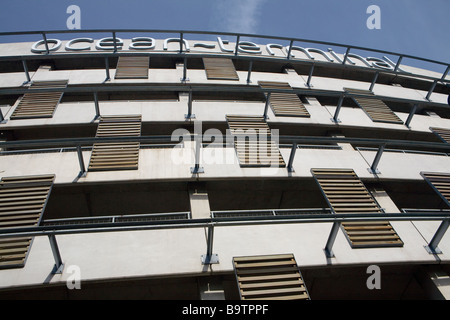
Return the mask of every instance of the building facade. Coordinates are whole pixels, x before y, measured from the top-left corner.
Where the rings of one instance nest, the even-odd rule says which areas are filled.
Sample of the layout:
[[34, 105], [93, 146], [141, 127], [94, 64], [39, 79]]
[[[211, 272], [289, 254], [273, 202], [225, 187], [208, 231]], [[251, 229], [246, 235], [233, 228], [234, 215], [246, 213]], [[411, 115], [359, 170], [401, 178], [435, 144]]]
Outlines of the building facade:
[[[449, 64], [395, 53], [301, 39], [192, 32], [140, 31], [138, 35], [126, 30], [111, 31], [109, 35], [93, 30], [84, 38], [71, 37], [71, 32], [11, 33], [0, 36], [36, 37], [35, 41], [0, 43], [0, 146], [0, 298], [5, 299], [179, 299], [200, 300], [223, 299], [448, 299], [450, 295], [450, 233], [446, 233], [450, 217], [450, 149]], [[407, 61], [432, 63], [442, 69], [442, 73], [407, 65]], [[151, 34], [164, 34], [159, 40]], [[204, 37], [207, 41], [189, 40]]]

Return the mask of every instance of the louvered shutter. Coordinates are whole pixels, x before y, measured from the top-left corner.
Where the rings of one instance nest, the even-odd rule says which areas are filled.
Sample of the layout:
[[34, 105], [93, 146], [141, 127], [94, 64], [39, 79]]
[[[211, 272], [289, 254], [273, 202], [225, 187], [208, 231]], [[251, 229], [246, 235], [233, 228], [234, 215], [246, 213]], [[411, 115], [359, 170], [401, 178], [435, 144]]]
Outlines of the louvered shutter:
[[233, 257], [233, 263], [239, 290], [240, 296], [242, 300], [292, 300], [309, 299], [309, 295], [301, 274], [294, 257], [292, 254], [282, 254], [278, 255], [251, 256], [243, 257]]
[[204, 67], [206, 71], [207, 79], [214, 80], [214, 79], [219, 80], [240, 80], [237, 73], [232, 60], [227, 58], [203, 58]]
[[[88, 171], [115, 170], [137, 169], [138, 165], [140, 142], [121, 142], [119, 143], [96, 143], [93, 147]], [[96, 137], [139, 137], [141, 133], [141, 115], [130, 115], [128, 116], [102, 116], [98, 125]]]
[[[297, 94], [293, 93], [289, 93], [271, 92], [269, 100], [273, 113], [277, 116], [302, 117], [310, 117], [309, 113]], [[275, 89], [292, 90], [292, 87], [286, 82], [278, 82], [260, 81], [259, 84], [262, 89]]]
[[449, 207], [450, 205], [450, 173], [435, 173], [421, 172], [421, 174], [426, 181], [440, 196]]
[[271, 136], [270, 129], [266, 122], [262, 116], [241, 116], [227, 115], [226, 117], [229, 128], [234, 140], [234, 145], [241, 167], [284, 167], [285, 163], [276, 143], [271, 140]]
[[120, 56], [118, 60], [115, 76], [115, 79], [148, 79], [149, 61], [149, 56]]
[[[364, 110], [366, 114], [370, 117], [372, 121], [377, 122], [383, 122], [390, 123], [403, 124], [403, 121], [380, 99], [360, 97], [351, 97], [357, 104], [360, 108]], [[373, 92], [366, 90], [357, 89], [349, 88], [343, 88], [348, 93], [368, 96], [374, 96]]]
[[441, 128], [430, 128], [432, 132], [440, 138], [443, 142], [450, 143], [450, 130]]
[[61, 80], [59, 81], [33, 81], [27, 93], [24, 94], [11, 116], [11, 119], [20, 119], [43, 118], [51, 118], [53, 115], [63, 95], [63, 91], [47, 92], [33, 92], [33, 89], [43, 89], [66, 88], [68, 81], [66, 80]]
[[[45, 175], [41, 176], [3, 177], [0, 183], [0, 229], [17, 228], [37, 226], [41, 219], [52, 188], [55, 176], [53, 175]], [[0, 239], [0, 268], [23, 267], [27, 256], [31, 246], [32, 237], [22, 237], [18, 238], [12, 238]]]
[[[350, 169], [312, 169], [311, 171], [331, 208], [336, 213], [381, 213], [382, 211], [378, 205], [354, 171]], [[343, 222], [342, 226], [353, 248], [372, 247], [397, 246], [403, 246], [403, 243], [392, 226], [388, 221], [375, 221], [371, 222]]]

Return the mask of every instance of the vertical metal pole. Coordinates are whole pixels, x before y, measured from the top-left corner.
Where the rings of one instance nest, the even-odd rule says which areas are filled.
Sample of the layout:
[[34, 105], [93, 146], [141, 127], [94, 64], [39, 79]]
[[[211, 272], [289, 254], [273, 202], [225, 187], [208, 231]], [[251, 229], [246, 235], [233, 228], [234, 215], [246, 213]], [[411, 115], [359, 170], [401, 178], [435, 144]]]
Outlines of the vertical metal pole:
[[267, 115], [268, 107], [270, 103], [270, 98], [271, 94], [272, 93], [268, 92], [266, 97], [266, 101], [265, 105], [264, 112], [263, 116], [265, 120], [267, 119]]
[[380, 160], [385, 147], [385, 144], [381, 144], [383, 145], [380, 145], [378, 150], [376, 154], [372, 164], [370, 168], [370, 172], [373, 173], [379, 173], [379, 171], [377, 169], [378, 164]]
[[1, 109], [0, 110], [0, 123], [1, 123], [5, 120]]
[[418, 105], [416, 104], [415, 103], [411, 110], [405, 123], [405, 125], [409, 128], [410, 123], [417, 109]]
[[184, 33], [180, 32], [180, 46], [179, 53], [182, 53], [183, 51], [183, 34]]
[[308, 79], [306, 85], [307, 87], [311, 87], [311, 81], [314, 69], [314, 64], [312, 64], [309, 74]]
[[441, 78], [441, 80], [444, 80], [449, 72], [450, 70], [450, 65], [448, 65], [446, 69]]
[[296, 151], [297, 147], [297, 143], [295, 142], [293, 142], [289, 159], [288, 166], [287, 165], [288, 172], [294, 172], [293, 168], [292, 166]]
[[441, 253], [441, 252], [437, 247], [439, 243], [444, 235], [450, 224], [450, 219], [446, 219], [444, 220], [443, 220], [427, 247], [430, 253]]
[[237, 35], [237, 37], [235, 49], [235, 54], [237, 57], [238, 53], [238, 48], [240, 40], [240, 35]]
[[204, 173], [204, 169], [201, 167], [200, 166], [200, 156], [202, 140], [202, 136], [197, 134], [194, 136], [195, 148], [195, 163], [194, 167], [191, 167], [191, 173], [195, 174], [198, 173]]
[[96, 118], [100, 117], [99, 103], [98, 100], [98, 93], [96, 92], [94, 92], [94, 98], [95, 108], [96, 114]]
[[403, 58], [403, 56], [400, 56], [398, 60], [394, 69], [394, 73], [395, 71], [396, 73], [399, 68], [401, 62]]
[[114, 51], [112, 52], [116, 53], [117, 51], [116, 35], [116, 33], [114, 32], [112, 32], [113, 36], [113, 39]]
[[350, 51], [351, 47], [348, 47], [344, 56], [344, 58], [342, 64], [345, 65], [346, 63], [346, 61], [348, 57], [348, 55]]
[[194, 116], [196, 115], [192, 114], [192, 90], [189, 91], [188, 102], [188, 113], [184, 115], [186, 120], [191, 119], [196, 117]]
[[435, 88], [437, 84], [437, 80], [434, 80], [434, 81], [425, 99], [428, 100], [429, 100], [429, 99]]
[[214, 227], [212, 224], [208, 226], [207, 241], [207, 251], [206, 255], [202, 255], [202, 263], [205, 264], [215, 264], [219, 263], [218, 255], [212, 253], [213, 251], [213, 241], [214, 231]]
[[52, 252], [54, 257], [55, 263], [54, 269], [52, 271], [53, 274], [58, 274], [62, 273], [63, 265], [62, 259], [60, 254], [55, 236], [56, 235], [51, 234], [49, 235], [48, 235]]
[[291, 39], [288, 51], [287, 57], [288, 61], [291, 57], [291, 55], [293, 44], [294, 41], [292, 40]]
[[50, 50], [49, 52], [49, 48], [47, 38], [45, 32], [42, 33], [42, 34], [46, 50], [46, 54], [49, 54]]
[[77, 153], [79, 162], [80, 170], [80, 176], [85, 174], [86, 173], [85, 164], [84, 166], [84, 161], [82, 153], [82, 150], [80, 145], [78, 145], [77, 148]]
[[105, 58], [105, 65], [106, 77], [105, 81], [111, 80], [110, 79], [109, 64], [109, 59], [107, 55]]
[[342, 94], [339, 98], [339, 99], [336, 110], [335, 109], [335, 113], [332, 120], [336, 123], [340, 122], [338, 118], [339, 113], [344, 99], [344, 94]]
[[31, 78], [30, 77], [29, 72], [26, 61], [24, 60], [22, 60], [22, 62], [24, 70], [27, 80], [27, 82], [31, 82]]
[[254, 61], [250, 60], [247, 79], [247, 84], [251, 83], [251, 75], [253, 62]]
[[183, 82], [187, 81], [187, 57], [184, 57], [183, 68], [183, 76], [182, 80]]
[[340, 222], [336, 221], [334, 222], [328, 238], [325, 249], [324, 249], [326, 257], [329, 258], [335, 257], [334, 256], [334, 252], [333, 254], [332, 248], [334, 244], [340, 225]]
[[376, 82], [379, 75], [379, 71], [378, 70], [375, 74], [369, 89], [369, 91], [373, 91], [373, 88]]

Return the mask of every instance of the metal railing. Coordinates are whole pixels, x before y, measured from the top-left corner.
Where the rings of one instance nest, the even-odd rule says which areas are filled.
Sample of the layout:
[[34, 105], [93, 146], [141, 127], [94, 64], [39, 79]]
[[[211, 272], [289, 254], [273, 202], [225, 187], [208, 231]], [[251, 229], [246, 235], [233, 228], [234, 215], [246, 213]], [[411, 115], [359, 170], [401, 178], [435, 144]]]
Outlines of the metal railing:
[[218, 254], [213, 253], [214, 228], [222, 227], [266, 225], [285, 224], [316, 223], [332, 223], [332, 227], [323, 251], [328, 259], [334, 257], [332, 249], [339, 229], [342, 223], [348, 222], [391, 221], [442, 221], [426, 249], [431, 254], [437, 254], [441, 253], [438, 246], [450, 224], [450, 212], [423, 211], [421, 212], [397, 213], [355, 213], [347, 214], [325, 213], [304, 213], [288, 215], [251, 215], [246, 216], [196, 219], [165, 220], [159, 221], [151, 220], [73, 224], [2, 229], [0, 235], [0, 239], [20, 237], [48, 236], [55, 261], [52, 273], [62, 273], [64, 265], [62, 257], [57, 244], [56, 236], [63, 235], [90, 233], [115, 232], [146, 230], [193, 228], [207, 228], [207, 249], [205, 254], [201, 256], [203, 264], [219, 263]]
[[[33, 59], [46, 59], [50, 56], [55, 59], [66, 58], [76, 59], [75, 58], [93, 56], [105, 58], [106, 81], [110, 79], [109, 66], [109, 58], [119, 56], [117, 34], [122, 33], [145, 33], [168, 34], [177, 34], [180, 38], [173, 38], [180, 43], [179, 49], [176, 53], [170, 52], [146, 52], [126, 53], [134, 55], [171, 55], [186, 59], [186, 57], [202, 57], [205, 53], [198, 54], [185, 51], [184, 45], [187, 35], [229, 36], [236, 38], [234, 51], [227, 53], [236, 59], [249, 60], [249, 66], [247, 84], [250, 80], [253, 60], [270, 61], [277, 59], [282, 61], [310, 63], [310, 69], [306, 86], [310, 89], [315, 65], [325, 64], [330, 65], [330, 61], [319, 61], [311, 59], [296, 59], [291, 56], [296, 42], [326, 46], [335, 46], [346, 50], [343, 59], [338, 58], [336, 54], [332, 56], [339, 62], [332, 65], [349, 67], [365, 71], [369, 68], [348, 64], [352, 55], [351, 50], [360, 50], [380, 54], [396, 56], [398, 61], [394, 62], [384, 56], [391, 69], [372, 68], [375, 72], [369, 89], [372, 90], [378, 78], [380, 72], [401, 76], [414, 77], [432, 82], [425, 100], [429, 100], [432, 93], [438, 83], [449, 85], [450, 81], [446, 78], [450, 70], [450, 63], [420, 57], [406, 54], [339, 43], [298, 38], [238, 33], [178, 30], [134, 29], [88, 29], [86, 30], [63, 30], [41, 31], [7, 32], [1, 32], [0, 37], [5, 36], [40, 35], [46, 49], [44, 55], [14, 56], [0, 57], [0, 61], [18, 60], [22, 62], [27, 81], [31, 81], [26, 61]], [[50, 51], [48, 35], [53, 34], [81, 34], [79, 33], [110, 34], [114, 50], [107, 52], [58, 54]], [[240, 39], [244, 37], [285, 41], [289, 42], [286, 57], [268, 57], [246, 54], [239, 54]], [[435, 64], [446, 68], [440, 77], [435, 77], [403, 71], [400, 67], [404, 58]], [[185, 62], [182, 83], [187, 79]], [[215, 54], [222, 57], [222, 54]]]
[[[42, 148], [49, 148], [53, 147], [64, 148], [76, 148], [77, 153], [80, 166], [79, 176], [85, 175], [86, 171], [82, 154], [82, 146], [91, 145], [97, 143], [120, 142], [136, 142], [153, 144], [160, 143], [164, 144], [185, 141], [189, 139], [196, 142], [195, 155], [195, 168], [199, 168], [200, 154], [202, 148], [203, 142], [210, 142], [214, 135], [191, 134], [178, 137], [168, 136], [151, 136], [129, 137], [76, 138], [35, 140], [13, 141], [0, 142], [0, 149], [34, 149], [37, 153]], [[450, 144], [441, 142], [416, 141], [360, 138], [338, 137], [298, 136], [278, 136], [278, 142], [282, 144], [288, 144], [292, 145], [287, 167], [288, 172], [294, 172], [293, 164], [298, 146], [302, 144], [327, 144], [348, 143], [354, 145], [377, 146], [377, 151], [369, 170], [373, 174], [379, 173], [377, 168], [385, 148], [391, 146], [391, 147], [412, 148], [428, 150], [433, 149], [440, 150], [444, 153], [450, 152]], [[232, 135], [227, 134], [227, 141], [233, 140]], [[199, 174], [205, 172], [202, 170], [191, 173]]]

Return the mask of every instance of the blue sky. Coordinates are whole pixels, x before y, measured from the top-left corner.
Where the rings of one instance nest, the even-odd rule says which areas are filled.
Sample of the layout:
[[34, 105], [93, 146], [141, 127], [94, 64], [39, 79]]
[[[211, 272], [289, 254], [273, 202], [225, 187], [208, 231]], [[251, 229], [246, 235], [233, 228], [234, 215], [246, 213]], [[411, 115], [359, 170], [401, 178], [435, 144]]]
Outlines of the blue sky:
[[[68, 5], [78, 5], [81, 10], [81, 29], [128, 28], [189, 30], [248, 33], [319, 40], [373, 48], [408, 54], [450, 63], [450, 17], [450, 0], [276, 0], [103, 0], [1, 0], [0, 21], [0, 32], [40, 30], [67, 30], [66, 21], [69, 16], [66, 12]], [[381, 18], [381, 29], [367, 29], [366, 22], [370, 15], [365, 12], [370, 5], [380, 6]], [[197, 40], [192, 36], [187, 36], [188, 39]]]

